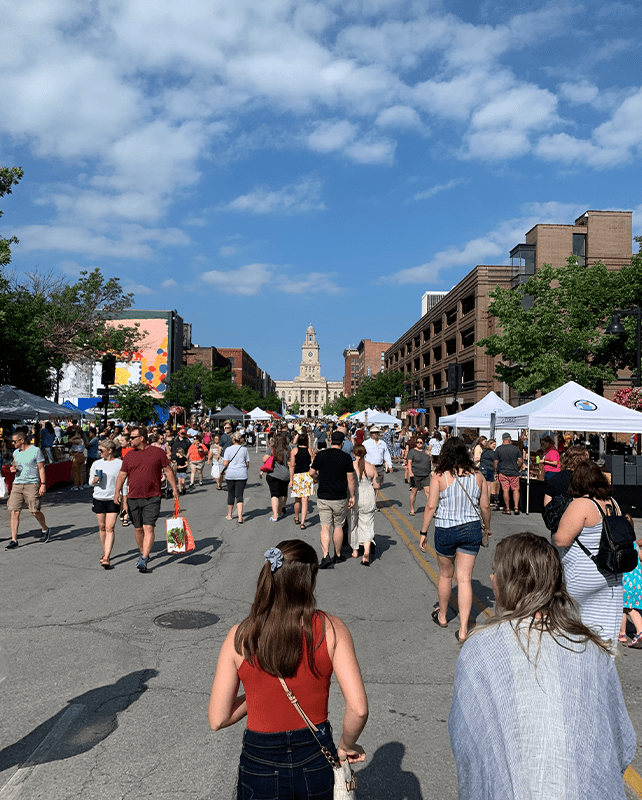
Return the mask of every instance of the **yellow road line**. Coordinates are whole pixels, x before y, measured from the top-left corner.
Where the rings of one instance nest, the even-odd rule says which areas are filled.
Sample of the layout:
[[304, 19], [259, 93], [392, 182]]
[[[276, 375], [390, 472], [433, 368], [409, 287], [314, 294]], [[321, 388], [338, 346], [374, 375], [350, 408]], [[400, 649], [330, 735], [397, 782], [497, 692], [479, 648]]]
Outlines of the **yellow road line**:
[[[438, 579], [438, 574], [428, 561], [424, 558], [423, 554], [411, 540], [394, 517], [398, 517], [413, 534], [418, 541], [420, 537], [416, 530], [400, 512], [393, 506], [380, 490], [379, 496], [388, 505], [382, 506], [382, 511], [406, 544], [415, 559], [431, 579], [436, 587]], [[633, 767], [629, 766], [624, 774], [624, 782], [642, 799], [642, 778]], [[476, 607], [489, 618], [493, 613], [487, 608], [479, 598], [473, 595], [473, 601]], [[427, 551], [436, 559], [436, 551], [427, 543]], [[451, 603], [457, 608], [456, 597], [451, 595]], [[453, 584], [457, 581], [453, 577]]]
[[629, 765], [624, 774], [624, 780], [635, 793], [640, 797], [642, 797], [642, 777]]
[[[380, 490], [379, 495], [388, 505], [381, 507], [386, 516], [405, 541], [414, 557], [431, 577], [436, 587], [437, 585], [438, 575], [430, 566], [430, 571], [426, 568], [428, 565], [421, 552], [410, 541], [395, 522], [389, 512], [395, 514], [413, 534], [418, 541], [421, 538], [416, 530], [400, 512], [395, 507], [391, 505], [387, 497]], [[480, 598], [473, 594], [473, 603], [480, 613], [488, 617], [492, 617], [492, 611], [490, 611]], [[434, 549], [427, 543], [427, 550], [434, 559], [437, 560], [437, 555]], [[451, 603], [456, 609], [458, 608], [457, 599], [455, 595], [451, 593]], [[456, 585], [456, 576], [453, 576], [453, 585]]]

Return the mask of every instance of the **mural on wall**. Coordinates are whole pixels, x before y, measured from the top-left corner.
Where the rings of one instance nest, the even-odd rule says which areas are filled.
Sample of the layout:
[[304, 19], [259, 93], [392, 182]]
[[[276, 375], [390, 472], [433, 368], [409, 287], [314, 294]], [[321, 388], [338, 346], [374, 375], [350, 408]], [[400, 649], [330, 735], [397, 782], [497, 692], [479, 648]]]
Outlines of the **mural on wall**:
[[140, 329], [147, 332], [145, 339], [139, 350], [131, 354], [131, 362], [118, 362], [116, 372], [116, 385], [141, 382], [145, 384], [151, 389], [162, 394], [166, 388], [165, 382], [168, 372], [168, 319], [149, 319], [127, 320], [128, 327], [139, 323]]

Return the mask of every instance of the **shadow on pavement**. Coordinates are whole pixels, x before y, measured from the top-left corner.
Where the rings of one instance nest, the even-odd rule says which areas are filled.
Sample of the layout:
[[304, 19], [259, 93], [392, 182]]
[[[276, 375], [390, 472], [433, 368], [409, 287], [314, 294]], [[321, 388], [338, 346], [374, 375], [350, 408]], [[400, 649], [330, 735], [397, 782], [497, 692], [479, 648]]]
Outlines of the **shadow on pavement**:
[[[126, 709], [146, 691], [148, 681], [157, 676], [159, 671], [152, 669], [136, 671], [124, 676], [114, 683], [91, 690], [72, 699], [69, 704], [54, 716], [40, 725], [22, 739], [0, 751], [0, 772], [17, 765], [30, 766], [41, 763], [66, 759], [89, 750], [109, 736], [118, 726], [117, 714]], [[32, 759], [31, 756], [52, 729], [70, 709], [74, 704], [83, 709], [78, 713], [55, 745], [44, 750], [41, 759], [37, 752]]]
[[423, 800], [419, 781], [415, 773], [402, 770], [402, 761], [405, 751], [405, 746], [398, 742], [390, 742], [377, 749], [366, 767], [357, 773], [358, 782], [357, 795], [364, 798], [377, 798], [381, 800]]

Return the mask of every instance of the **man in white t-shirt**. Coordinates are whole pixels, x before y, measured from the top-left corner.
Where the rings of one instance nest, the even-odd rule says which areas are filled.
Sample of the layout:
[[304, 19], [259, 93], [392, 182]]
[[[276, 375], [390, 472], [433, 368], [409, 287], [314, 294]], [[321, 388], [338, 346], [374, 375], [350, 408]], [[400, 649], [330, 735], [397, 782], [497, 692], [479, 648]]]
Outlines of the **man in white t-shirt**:
[[40, 497], [46, 492], [45, 466], [45, 458], [42, 452], [38, 447], [28, 444], [26, 435], [23, 431], [18, 431], [11, 436], [15, 447], [11, 472], [16, 474], [6, 508], [11, 512], [11, 541], [4, 549], [10, 550], [18, 547], [18, 534], [20, 515], [22, 509], [25, 504], [41, 526], [42, 531], [40, 541], [44, 543], [50, 541], [50, 531], [46, 524], [45, 518], [41, 511]]

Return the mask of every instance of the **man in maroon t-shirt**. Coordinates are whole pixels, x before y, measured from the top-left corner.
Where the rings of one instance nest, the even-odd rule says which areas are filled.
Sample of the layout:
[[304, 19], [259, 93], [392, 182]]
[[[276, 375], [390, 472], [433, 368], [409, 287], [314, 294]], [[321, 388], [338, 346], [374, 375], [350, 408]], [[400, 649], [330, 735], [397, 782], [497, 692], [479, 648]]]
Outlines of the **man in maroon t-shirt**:
[[140, 556], [136, 565], [140, 572], [146, 572], [149, 556], [154, 543], [156, 522], [160, 513], [161, 493], [161, 477], [163, 473], [172, 489], [174, 498], [178, 500], [179, 494], [174, 474], [164, 449], [149, 446], [147, 428], [140, 426], [132, 428], [130, 439], [134, 449], [125, 455], [116, 482], [114, 502], [120, 504], [123, 484], [128, 478], [128, 510], [135, 529], [135, 538], [140, 551]]

